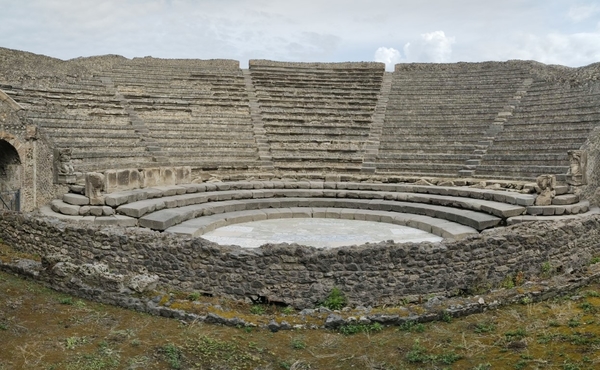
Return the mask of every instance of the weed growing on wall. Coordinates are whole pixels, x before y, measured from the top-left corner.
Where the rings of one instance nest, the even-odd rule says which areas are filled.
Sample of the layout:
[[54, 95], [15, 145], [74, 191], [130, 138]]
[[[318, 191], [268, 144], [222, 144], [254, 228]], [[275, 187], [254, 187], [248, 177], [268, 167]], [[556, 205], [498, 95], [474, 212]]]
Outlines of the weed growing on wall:
[[347, 300], [343, 292], [338, 288], [334, 287], [325, 300], [323, 301], [322, 306], [332, 310], [339, 310], [346, 306]]

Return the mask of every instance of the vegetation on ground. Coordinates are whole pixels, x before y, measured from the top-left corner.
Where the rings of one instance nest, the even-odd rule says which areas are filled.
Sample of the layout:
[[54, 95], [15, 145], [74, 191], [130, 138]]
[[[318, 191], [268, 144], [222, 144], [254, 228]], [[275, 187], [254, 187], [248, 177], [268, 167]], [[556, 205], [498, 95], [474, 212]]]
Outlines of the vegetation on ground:
[[[245, 327], [234, 328], [198, 322], [186, 323], [87, 301], [49, 290], [34, 282], [6, 273], [0, 274], [0, 370], [21, 369], [297, 369], [595, 369], [600, 367], [600, 284], [589, 285], [571, 296], [540, 303], [517, 304], [494, 311], [430, 323], [409, 322], [399, 327], [386, 327], [377, 323], [358, 323], [341, 327], [337, 330], [311, 329], [287, 330], [274, 333], [262, 328]], [[291, 314], [293, 309], [265, 305], [240, 307], [240, 316], [252, 310], [257, 314], [276, 317], [284, 311]], [[232, 307], [231, 316], [236, 314], [235, 305], [224, 301], [223, 306]], [[195, 302], [203, 297], [194, 296], [189, 298]]]

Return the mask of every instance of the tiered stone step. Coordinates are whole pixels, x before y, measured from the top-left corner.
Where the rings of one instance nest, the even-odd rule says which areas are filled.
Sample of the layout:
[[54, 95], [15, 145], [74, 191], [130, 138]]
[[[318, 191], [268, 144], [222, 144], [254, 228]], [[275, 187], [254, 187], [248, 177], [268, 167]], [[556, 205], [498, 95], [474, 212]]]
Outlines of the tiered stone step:
[[503, 125], [503, 130], [499, 132], [492, 146], [488, 149], [475, 173], [476, 177], [487, 177], [521, 179], [533, 179], [542, 174], [566, 174], [569, 165], [567, 151], [578, 149], [587, 139], [591, 131], [600, 121], [600, 112], [597, 107], [600, 102], [600, 95], [583, 86], [552, 83], [542, 79], [536, 79], [521, 100], [519, 106]]
[[[195, 236], [219, 226], [259, 218], [277, 217], [276, 214], [287, 215], [292, 212], [293, 217], [314, 217], [331, 212], [330, 218], [342, 213], [346, 218], [363, 219], [367, 216], [383, 222], [414, 222], [415, 214], [439, 220], [424, 222], [422, 229], [431, 230], [438, 226], [437, 235], [446, 237], [473, 233], [488, 228], [506, 224], [510, 218], [516, 223], [527, 218], [519, 218], [526, 214], [545, 216], [585, 214], [589, 213], [589, 203], [572, 194], [558, 195], [551, 206], [534, 206], [536, 196], [514, 192], [464, 187], [429, 186], [410, 184], [392, 184], [304, 181], [293, 182], [275, 181], [239, 181], [169, 186], [118, 192], [105, 195], [103, 205], [90, 205], [87, 197], [76, 194], [65, 194], [62, 200], [52, 201], [51, 210], [45, 210], [47, 215], [53, 211], [70, 220], [93, 222], [98, 219], [100, 223], [109, 224], [136, 225], [156, 230], [187, 234]], [[407, 219], [397, 213], [413, 215]], [[464, 227], [472, 229], [468, 233]], [[375, 211], [376, 215], [368, 212]]]
[[454, 222], [427, 216], [394, 212], [355, 209], [351, 208], [297, 207], [276, 208], [236, 211], [212, 215], [185, 221], [178, 225], [167, 228], [164, 232], [193, 237], [198, 237], [217, 228], [233, 224], [271, 219], [294, 218], [329, 218], [391, 223], [416, 228], [446, 238], [458, 240], [478, 233], [475, 229]]
[[27, 108], [28, 118], [46, 133], [57, 148], [71, 148], [73, 164], [76, 171], [100, 171], [110, 168], [118, 168], [137, 167], [152, 163], [152, 157], [148, 154], [138, 134], [130, 123], [129, 116], [117, 98], [107, 90], [100, 80], [87, 78], [69, 83], [65, 81], [58, 82], [50, 87], [42, 87], [36, 88], [11, 86], [10, 90], [15, 98], [23, 103]]
[[429, 175], [455, 177], [464, 166], [466, 160], [473, 159], [473, 152], [479, 148], [486, 148], [489, 144], [485, 135], [490, 124], [514, 94], [524, 78], [528, 78], [528, 72], [507, 65], [495, 63], [462, 63], [453, 65], [423, 64], [408, 64], [398, 65], [395, 72], [382, 133], [382, 138], [376, 162], [376, 173], [394, 173], [421, 176]]
[[[263, 182], [257, 181], [208, 184], [190, 184], [179, 186], [143, 189], [109, 194], [105, 196], [105, 207], [115, 209], [118, 214], [128, 217], [139, 218], [139, 224], [162, 230], [175, 224], [197, 216], [199, 212], [218, 213], [217, 210], [228, 204], [218, 202], [234, 202], [238, 210], [247, 210], [257, 199], [268, 200], [263, 206], [268, 207], [341, 207], [413, 213], [429, 216], [441, 216], [446, 219], [479, 229], [496, 225], [504, 218], [522, 214], [525, 210], [525, 206], [498, 202], [492, 200], [476, 199], [485, 197], [498, 199], [510, 203], [533, 204], [534, 197], [522, 194], [490, 191], [486, 193], [477, 189], [441, 188], [435, 189], [417, 185], [307, 182], [290, 183], [284, 182]], [[87, 215], [100, 216], [109, 216], [110, 212], [101, 206], [89, 207], [87, 197], [68, 193], [63, 199], [54, 201], [51, 207], [57, 212], [61, 212], [71, 216], [81, 215], [83, 220]], [[439, 195], [451, 193], [457, 196]], [[408, 190], [411, 192], [400, 192], [396, 190]], [[425, 192], [439, 193], [429, 195]], [[385, 203], [376, 203], [383, 199]], [[457, 197], [461, 195], [473, 197]]]
[[136, 60], [115, 66], [104, 74], [110, 77], [118, 91], [128, 102], [148, 131], [146, 135], [155, 143], [158, 150], [154, 155], [164, 158], [172, 165], [192, 167], [196, 170], [244, 170], [258, 166], [258, 150], [253, 137], [253, 130], [249, 109], [249, 103], [244, 81], [239, 68], [225, 60], [225, 68], [220, 68], [220, 63], [212, 64], [208, 61], [195, 65], [190, 61], [178, 61], [150, 60], [148, 65], [144, 60]]
[[375, 110], [384, 72], [383, 65], [372, 63], [284, 63], [265, 61], [250, 61], [250, 71], [274, 168], [279, 170], [296, 171], [360, 171], [364, 154], [364, 145], [369, 135], [371, 121]]

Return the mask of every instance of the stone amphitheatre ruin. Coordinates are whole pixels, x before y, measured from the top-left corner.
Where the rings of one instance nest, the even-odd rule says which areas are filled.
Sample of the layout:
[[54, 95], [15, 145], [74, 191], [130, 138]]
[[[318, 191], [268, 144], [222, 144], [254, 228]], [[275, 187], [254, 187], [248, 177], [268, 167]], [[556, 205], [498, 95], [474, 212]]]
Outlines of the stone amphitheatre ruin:
[[[397, 64], [394, 72], [386, 72], [382, 63], [295, 63], [251, 60], [246, 70], [233, 60], [186, 60], [122, 57], [113, 55], [65, 60], [0, 48], [0, 208], [9, 208], [0, 214], [0, 237], [5, 243], [53, 261], [47, 267], [68, 263], [72, 266], [102, 264], [116, 274], [132, 277], [119, 283], [122, 290], [136, 290], [144, 276], [155, 276], [160, 284], [181, 290], [240, 299], [264, 299], [303, 308], [312, 307], [338, 286], [353, 305], [379, 305], [398, 302], [406, 297], [434, 293], [450, 295], [470, 291], [477, 285], [493, 284], [516, 272], [535, 275], [546, 261], [563, 273], [578, 272], [600, 253], [599, 185], [600, 181], [600, 63], [577, 69], [528, 61], [440, 64]], [[222, 226], [266, 219], [311, 217], [375, 221], [418, 228], [445, 238], [439, 243], [396, 243], [391, 241], [327, 249], [290, 244], [269, 244], [256, 249], [211, 243], [199, 236]], [[82, 276], [77, 286], [90, 297], [100, 294]]]

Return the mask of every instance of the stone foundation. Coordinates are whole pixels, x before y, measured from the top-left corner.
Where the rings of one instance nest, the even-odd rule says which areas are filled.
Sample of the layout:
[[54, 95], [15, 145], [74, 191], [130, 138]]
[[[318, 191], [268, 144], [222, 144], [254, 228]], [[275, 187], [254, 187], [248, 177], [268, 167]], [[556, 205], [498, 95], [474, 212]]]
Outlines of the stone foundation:
[[567, 221], [528, 223], [491, 231], [456, 242], [401, 244], [386, 242], [326, 250], [288, 244], [268, 245], [252, 250], [246, 250], [236, 246], [220, 246], [200, 238], [185, 238], [148, 231], [66, 224], [55, 219], [46, 219], [6, 212], [0, 215], [0, 238], [9, 245], [19, 250], [44, 256], [58, 254], [67, 256], [74, 264], [105, 263], [112, 272], [120, 274], [146, 273], [158, 276], [162, 285], [176, 290], [197, 292], [236, 299], [260, 299], [287, 304], [299, 308], [313, 307], [325, 298], [334, 286], [346, 293], [351, 305], [373, 305], [396, 304], [408, 296], [435, 294], [453, 295], [497, 285], [508, 276], [521, 272], [528, 276], [541, 274], [542, 264], [549, 263], [555, 271], [565, 273], [575, 272], [586, 268], [592, 257], [600, 254], [600, 216]]

